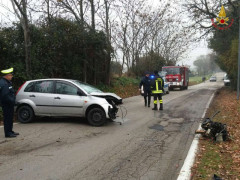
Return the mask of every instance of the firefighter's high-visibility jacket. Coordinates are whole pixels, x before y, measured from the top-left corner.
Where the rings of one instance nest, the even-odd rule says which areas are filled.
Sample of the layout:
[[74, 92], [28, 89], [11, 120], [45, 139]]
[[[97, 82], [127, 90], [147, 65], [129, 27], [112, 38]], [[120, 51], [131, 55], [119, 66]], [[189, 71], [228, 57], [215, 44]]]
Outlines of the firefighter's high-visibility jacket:
[[163, 93], [164, 89], [164, 81], [160, 76], [156, 75], [155, 76], [152, 80], [151, 85], [152, 94], [156, 94]]

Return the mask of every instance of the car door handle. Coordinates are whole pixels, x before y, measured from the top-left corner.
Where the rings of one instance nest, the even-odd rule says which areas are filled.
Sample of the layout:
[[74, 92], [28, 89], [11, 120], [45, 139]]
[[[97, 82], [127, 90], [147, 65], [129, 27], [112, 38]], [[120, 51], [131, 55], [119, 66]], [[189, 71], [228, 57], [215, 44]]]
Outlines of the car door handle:
[[34, 95], [29, 95], [29, 97], [37, 97]]
[[54, 97], [54, 99], [62, 99], [59, 97]]

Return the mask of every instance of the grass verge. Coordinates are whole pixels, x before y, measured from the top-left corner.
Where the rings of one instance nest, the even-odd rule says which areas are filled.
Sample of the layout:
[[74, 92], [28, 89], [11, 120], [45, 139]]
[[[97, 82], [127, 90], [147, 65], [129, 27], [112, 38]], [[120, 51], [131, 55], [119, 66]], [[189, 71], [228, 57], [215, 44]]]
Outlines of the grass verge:
[[[202, 78], [203, 76], [192, 76], [194, 77], [189, 77], [189, 86], [195, 85], [201, 83], [202, 83]], [[211, 75], [204, 76], [207, 78], [205, 79], [208, 80], [209, 79]]]
[[119, 78], [114, 78], [112, 81], [111, 86], [101, 85], [98, 86], [98, 88], [105, 92], [111, 92], [115, 93], [122, 98], [125, 98], [133, 96], [139, 95], [139, 90], [138, 92], [139, 87], [140, 79], [125, 77], [117, 77]]
[[230, 140], [225, 142], [219, 143], [215, 143], [213, 140], [202, 137], [199, 142], [199, 150], [196, 158], [195, 163], [192, 169], [192, 180], [208, 180], [212, 178], [214, 174], [219, 176], [225, 180], [240, 180], [240, 102], [236, 100], [236, 91], [232, 91], [228, 88], [225, 87], [217, 91], [216, 95], [207, 112], [206, 117], [210, 117], [218, 110], [222, 111], [218, 115], [214, 117], [213, 121], [221, 122], [226, 124], [230, 135]]

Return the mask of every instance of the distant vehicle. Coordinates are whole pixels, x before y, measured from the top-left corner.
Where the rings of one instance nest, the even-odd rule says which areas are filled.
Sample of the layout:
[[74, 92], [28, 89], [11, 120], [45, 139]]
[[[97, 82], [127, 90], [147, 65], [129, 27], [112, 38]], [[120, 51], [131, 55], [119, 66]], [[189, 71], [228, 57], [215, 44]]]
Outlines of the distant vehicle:
[[189, 79], [189, 71], [188, 67], [182, 66], [164, 66], [163, 68], [162, 66], [162, 71], [166, 73], [166, 82], [170, 83], [169, 84], [169, 90], [173, 90], [175, 88], [180, 88], [180, 90], [187, 89], [188, 89]]
[[35, 116], [41, 116], [64, 117], [86, 117], [89, 123], [94, 126], [100, 126], [104, 124], [107, 119], [115, 119], [118, 110], [117, 105], [122, 104], [122, 99], [114, 93], [105, 93], [98, 89], [88, 84], [81, 82], [77, 80], [61, 79], [39, 79], [37, 80], [31, 80], [24, 83], [19, 89], [16, 96], [16, 106], [17, 118], [20, 122], [25, 123], [31, 122]]
[[224, 80], [224, 85], [226, 86], [230, 86], [230, 81], [226, 73], [224, 76], [223, 82]]
[[216, 82], [217, 80], [216, 76], [211, 76], [209, 80], [211, 82]]

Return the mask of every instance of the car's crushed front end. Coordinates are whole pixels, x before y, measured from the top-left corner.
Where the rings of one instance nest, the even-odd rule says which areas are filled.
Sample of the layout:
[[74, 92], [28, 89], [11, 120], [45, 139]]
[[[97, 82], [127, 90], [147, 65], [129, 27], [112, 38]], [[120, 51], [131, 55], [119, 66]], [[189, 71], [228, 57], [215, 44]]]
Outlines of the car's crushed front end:
[[108, 111], [107, 113], [110, 119], [116, 119], [116, 116], [119, 108], [117, 106], [121, 104], [122, 104], [122, 98], [113, 93], [102, 93], [95, 92], [91, 93], [91, 95], [96, 97], [105, 98], [106, 100], [111, 106], [108, 106]]

